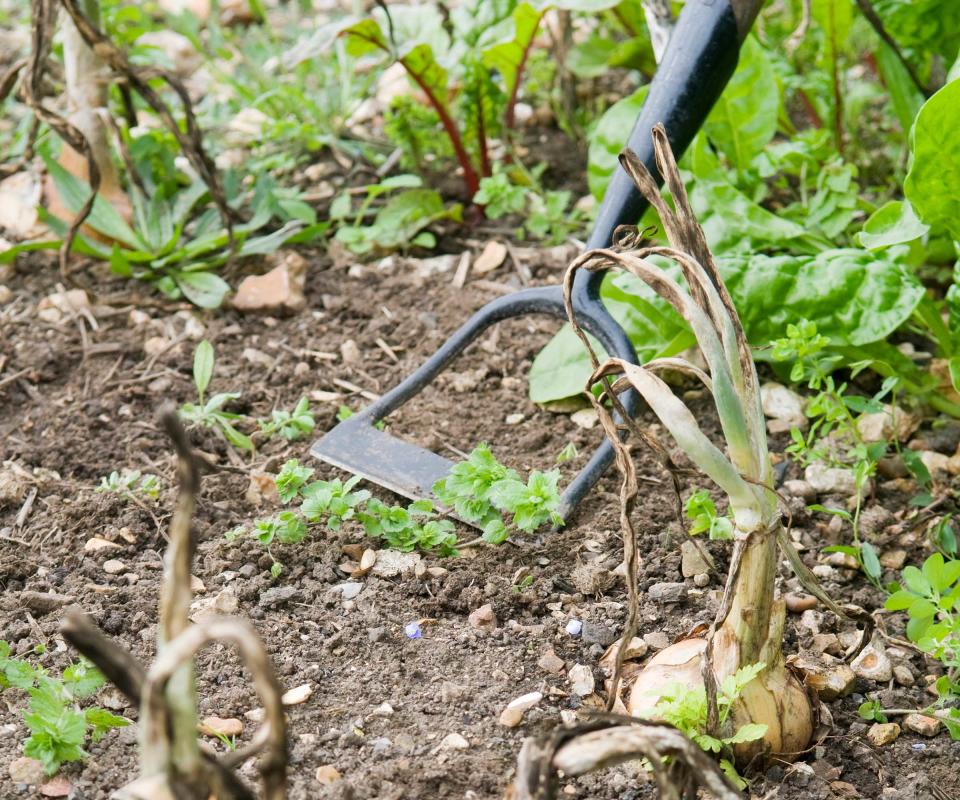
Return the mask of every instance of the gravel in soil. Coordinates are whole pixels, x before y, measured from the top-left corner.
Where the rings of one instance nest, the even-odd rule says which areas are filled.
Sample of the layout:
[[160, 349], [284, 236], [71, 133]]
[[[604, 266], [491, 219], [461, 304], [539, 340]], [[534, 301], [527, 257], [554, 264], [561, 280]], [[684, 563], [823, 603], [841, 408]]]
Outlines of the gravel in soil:
[[[249, 464], [208, 431], [193, 431], [194, 444], [221, 468], [205, 478], [194, 528], [199, 544], [194, 570], [210, 599], [252, 620], [265, 641], [285, 687], [312, 686], [310, 699], [289, 709], [292, 798], [495, 798], [505, 793], [523, 737], [552, 729], [563, 711], [583, 712], [594, 700], [573, 695], [566, 674], [577, 664], [591, 668], [601, 689], [598, 659], [626, 621], [625, 592], [609, 574], [620, 562], [616, 476], [608, 474], [565, 529], [426, 564], [443, 569], [417, 577], [362, 578], [359, 594], [345, 598], [342, 546], [363, 541], [363, 531], [349, 525], [336, 534], [315, 532], [299, 546], [277, 549], [286, 571], [273, 581], [269, 557], [254, 540], [227, 541], [225, 531], [278, 509], [250, 488], [249, 471], [275, 472], [288, 457], [308, 461], [308, 442], [267, 441]], [[155, 421], [158, 407], [193, 400], [191, 366], [194, 343], [205, 336], [215, 344], [217, 362], [211, 390], [242, 392], [234, 410], [261, 417], [314, 392], [318, 429], [331, 427], [340, 402], [357, 408], [368, 400], [343, 388], [345, 382], [381, 394], [438, 347], [447, 334], [495, 294], [469, 282], [463, 290], [451, 286], [453, 272], [431, 272], [418, 263], [393, 258], [391, 268], [334, 266], [326, 256], [312, 255], [308, 281], [308, 308], [297, 316], [277, 318], [145, 303], [92, 307], [97, 329], [76, 319], [52, 325], [36, 319], [37, 302], [56, 288], [55, 273], [40, 256], [8, 280], [14, 298], [0, 310], [0, 378], [26, 369], [22, 376], [0, 386], [0, 460], [24, 469], [23, 491], [38, 490], [28, 514], [18, 523], [23, 496], [0, 507], [0, 634], [22, 655], [45, 642], [44, 666], [58, 673], [74, 656], [56, 633], [61, 609], [33, 593], [64, 594], [145, 663], [152, 659], [164, 533], [175, 496], [173, 456]], [[558, 323], [532, 316], [493, 328], [435, 384], [389, 420], [391, 431], [451, 456], [486, 440], [501, 460], [518, 469], [548, 468], [569, 441], [580, 455], [562, 468], [567, 475], [582, 465], [602, 436], [527, 401], [525, 372]], [[921, 798], [935, 786], [956, 797], [958, 743], [904, 733], [892, 744], [874, 748], [855, 712], [866, 691], [880, 691], [883, 705], [916, 706], [928, 703], [923, 677], [934, 670], [916, 654], [903, 650], [894, 659], [916, 677], [916, 686], [857, 684], [852, 695], [829, 704], [835, 724], [830, 736], [795, 764], [775, 764], [754, 778], [754, 795], [786, 798]], [[635, 511], [641, 544], [642, 633], [658, 648], [713, 616], [721, 586], [718, 576], [696, 582], [681, 575], [682, 532], [674, 519], [672, 494], [653, 458], [637, 449], [643, 490]], [[244, 741], [256, 727], [245, 714], [258, 705], [248, 676], [229, 649], [212, 645], [197, 660], [201, 715], [245, 720]], [[103, 798], [136, 775], [136, 729], [131, 725], [88, 747], [89, 758], [62, 769], [80, 798]], [[563, 784], [564, 797], [652, 798], [654, 790], [631, 764]], [[21, 755], [23, 697], [9, 689], [0, 708], [0, 797], [32, 796], [9, 780], [7, 766]], [[165, 486], [157, 503], [93, 492], [101, 476], [126, 468], [157, 473]], [[789, 616], [785, 652], [814, 648], [814, 633], [850, 634], [830, 618]], [[876, 608], [883, 599], [858, 576], [838, 568], [827, 584], [838, 599]], [[498, 723], [509, 701], [531, 691], [544, 695], [515, 728]], [[803, 542], [822, 544], [828, 531], [811, 520], [798, 502], [794, 522]], [[559, 281], [564, 260], [544, 258], [530, 265], [537, 283]], [[473, 628], [467, 615], [489, 602], [498, 625]], [[651, 585], [682, 582], [688, 590], [652, 596]], [[706, 397], [688, 393], [701, 419], [711, 419]], [[84, 550], [92, 536], [117, 545], [101, 552]], [[511, 286], [517, 281], [506, 265], [491, 278]], [[420, 620], [424, 636], [410, 640], [402, 628]], [[565, 628], [573, 618], [584, 623], [581, 635], [572, 637]], [[328, 466], [311, 462], [319, 478], [337, 474]], [[725, 564], [722, 546], [709, 545], [721, 569]], [[782, 592], [798, 588], [785, 572]]]

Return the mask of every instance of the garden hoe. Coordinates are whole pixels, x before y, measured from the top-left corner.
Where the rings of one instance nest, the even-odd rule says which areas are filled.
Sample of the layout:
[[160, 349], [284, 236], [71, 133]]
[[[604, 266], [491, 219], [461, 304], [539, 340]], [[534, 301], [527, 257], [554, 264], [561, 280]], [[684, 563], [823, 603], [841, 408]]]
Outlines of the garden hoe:
[[[479, 310], [410, 376], [365, 409], [337, 425], [311, 447], [313, 456], [412, 499], [430, 498], [434, 483], [447, 475], [454, 464], [447, 459], [375, 428], [377, 423], [418, 394], [493, 323], [529, 314], [546, 314], [567, 320], [561, 285], [524, 289], [494, 300]], [[656, 123], [664, 124], [673, 150], [679, 157], [694, 137], [735, 70], [740, 46], [762, 5], [762, 0], [688, 0], [683, 8], [626, 146], [634, 150], [651, 174], [660, 177], [656, 167], [651, 130]], [[603, 306], [600, 296], [601, 272], [578, 273], [573, 291], [573, 305], [583, 327], [599, 341], [608, 354], [637, 364], [637, 356], [628, 336]], [[609, 247], [617, 226], [637, 223], [647, 205], [627, 174], [618, 166], [609, 184], [586, 249]], [[613, 448], [605, 441], [566, 488], [559, 512], [565, 520], [613, 460]], [[636, 396], [623, 398], [628, 413], [635, 412]]]

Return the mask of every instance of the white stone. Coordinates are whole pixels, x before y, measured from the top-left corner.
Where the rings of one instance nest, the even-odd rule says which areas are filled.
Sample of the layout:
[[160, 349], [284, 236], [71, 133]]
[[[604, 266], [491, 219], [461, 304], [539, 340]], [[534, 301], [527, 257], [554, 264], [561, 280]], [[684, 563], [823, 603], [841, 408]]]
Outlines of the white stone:
[[516, 698], [509, 703], [503, 710], [500, 715], [499, 720], [500, 724], [506, 727], [515, 727], [520, 724], [526, 711], [537, 705], [542, 699], [542, 693], [535, 691]]
[[581, 697], [585, 697], [593, 693], [595, 688], [595, 680], [592, 670], [588, 665], [578, 664], [571, 668], [568, 674], [568, 678], [572, 693]]
[[804, 478], [817, 493], [824, 494], [837, 494], [845, 496], [850, 496], [856, 493], [856, 481], [853, 471], [845, 468], [829, 467], [820, 462], [815, 462], [806, 468]]

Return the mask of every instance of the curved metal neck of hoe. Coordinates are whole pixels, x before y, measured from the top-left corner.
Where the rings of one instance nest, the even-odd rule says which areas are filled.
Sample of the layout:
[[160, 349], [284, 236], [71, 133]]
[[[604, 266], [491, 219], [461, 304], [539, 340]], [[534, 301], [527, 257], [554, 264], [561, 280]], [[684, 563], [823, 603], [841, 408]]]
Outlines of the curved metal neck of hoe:
[[[678, 19], [662, 61], [650, 86], [648, 95], [626, 145], [636, 153], [653, 176], [661, 182], [654, 156], [651, 129], [659, 122], [665, 126], [672, 149], [678, 160], [697, 133], [736, 67], [739, 47], [757, 14], [763, 0], [688, 0]], [[618, 165], [607, 188], [586, 249], [609, 247], [616, 227], [625, 224], [637, 224], [647, 205], [627, 174]], [[574, 291], [574, 301], [578, 306], [598, 300], [602, 273], [581, 271], [577, 276]]]

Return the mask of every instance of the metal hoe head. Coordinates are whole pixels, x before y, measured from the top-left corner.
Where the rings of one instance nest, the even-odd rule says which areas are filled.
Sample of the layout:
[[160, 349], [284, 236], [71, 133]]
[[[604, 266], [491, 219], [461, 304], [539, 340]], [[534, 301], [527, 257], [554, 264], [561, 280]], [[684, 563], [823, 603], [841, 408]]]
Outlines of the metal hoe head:
[[[430, 498], [433, 484], [448, 474], [454, 462], [377, 429], [374, 425], [415, 396], [490, 326], [505, 319], [532, 314], [547, 314], [566, 320], [561, 286], [524, 289], [493, 301], [481, 308], [411, 375], [361, 412], [340, 423], [311, 446], [311, 455], [412, 499]], [[699, 129], [736, 67], [739, 49], [763, 0], [689, 0], [683, 8], [647, 97], [626, 145], [636, 152], [652, 175], [658, 176], [650, 131], [656, 123], [664, 124], [673, 150], [679, 157]], [[637, 356], [629, 338], [600, 302], [600, 274], [578, 274], [572, 302], [583, 327], [600, 341], [607, 353], [637, 363]], [[608, 247], [618, 226], [638, 222], [646, 204], [624, 171], [618, 167], [610, 182], [587, 248]], [[605, 440], [564, 491], [560, 513], [565, 520], [613, 460], [613, 450]], [[635, 413], [636, 396], [626, 396], [627, 413]]]

